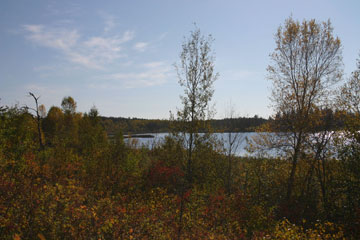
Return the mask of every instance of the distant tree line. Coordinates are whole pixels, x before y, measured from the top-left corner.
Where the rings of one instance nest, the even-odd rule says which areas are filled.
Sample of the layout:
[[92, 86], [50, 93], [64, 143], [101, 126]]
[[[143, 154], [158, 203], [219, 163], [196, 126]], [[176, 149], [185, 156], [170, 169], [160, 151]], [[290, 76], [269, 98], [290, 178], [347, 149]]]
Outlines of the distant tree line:
[[[134, 118], [110, 117], [106, 117], [102, 116], [100, 118], [101, 124], [105, 129], [108, 134], [114, 134], [120, 131], [124, 134], [154, 133], [169, 132], [171, 131], [171, 120], [150, 119]], [[255, 131], [255, 128], [268, 121], [267, 119], [255, 115], [254, 117], [243, 117], [228, 119], [230, 118], [220, 119], [213, 119], [209, 120], [210, 125], [214, 132], [219, 132], [227, 131], [238, 132], [250, 132]]]
[[[113, 135], [120, 131], [125, 135], [130, 134], [153, 133], [162, 133], [171, 131], [171, 120], [134, 118], [110, 117], [100, 116], [100, 123], [108, 134]], [[240, 117], [234, 118], [214, 119], [208, 120], [209, 124], [214, 132], [254, 132], [260, 126], [265, 123], [275, 121], [279, 122], [288, 120], [295, 117], [294, 114], [288, 114], [286, 115], [279, 113], [274, 116], [267, 119], [256, 115], [253, 117]], [[344, 128], [345, 124], [345, 119], [349, 117], [352, 113], [348, 113], [341, 111], [326, 108], [321, 111], [321, 124], [317, 126], [317, 130], [321, 131], [325, 129], [336, 130], [340, 130]], [[287, 131], [290, 129], [283, 125], [279, 124], [277, 129], [272, 129], [272, 131]]]

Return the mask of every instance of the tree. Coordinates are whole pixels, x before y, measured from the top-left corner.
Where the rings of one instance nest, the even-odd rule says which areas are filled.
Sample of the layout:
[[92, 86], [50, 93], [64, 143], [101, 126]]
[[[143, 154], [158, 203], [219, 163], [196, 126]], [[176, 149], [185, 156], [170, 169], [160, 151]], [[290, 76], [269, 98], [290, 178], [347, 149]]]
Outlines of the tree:
[[76, 112], [76, 107], [77, 105], [74, 99], [70, 96], [66, 97], [64, 97], [61, 104], [63, 110], [65, 114], [75, 114]]
[[46, 117], [45, 117], [42, 125], [43, 127], [44, 132], [47, 145], [51, 146], [60, 142], [61, 141], [60, 137], [60, 133], [63, 127], [64, 121], [64, 115], [60, 108], [58, 107], [52, 106], [49, 110]]
[[[214, 56], [211, 47], [213, 40], [211, 35], [206, 37], [201, 34], [200, 29], [195, 26], [195, 30], [191, 31], [189, 38], [185, 38], [182, 46], [182, 50], [180, 54], [180, 63], [175, 65], [180, 86], [184, 88], [184, 95], [180, 96], [183, 105], [182, 109], [177, 111], [177, 121], [178, 125], [176, 131], [183, 133], [182, 140], [187, 151], [187, 161], [185, 169], [187, 187], [183, 186], [180, 191], [182, 198], [186, 188], [190, 188], [193, 182], [193, 171], [194, 159], [193, 154], [199, 144], [204, 141], [205, 136], [198, 133], [206, 130], [206, 120], [210, 118], [211, 114], [210, 107], [210, 102], [214, 93], [213, 86], [214, 81], [218, 78], [218, 73], [214, 73]], [[180, 224], [178, 238], [181, 236], [181, 231], [183, 207], [183, 201], [181, 201], [180, 214]]]
[[[360, 191], [359, 187], [360, 181], [360, 131], [359, 133], [360, 125], [360, 57], [357, 61], [357, 69], [353, 72], [348, 80], [340, 89], [340, 93], [338, 99], [339, 108], [342, 110], [345, 116], [345, 126], [338, 139], [339, 147], [339, 155], [344, 171], [344, 188], [343, 190], [347, 196], [346, 201], [345, 216], [348, 222], [358, 222], [359, 214], [356, 209], [360, 209]], [[359, 234], [358, 226], [357, 228], [357, 234]]]
[[314, 113], [325, 106], [328, 100], [333, 85], [341, 80], [342, 72], [342, 67], [341, 44], [339, 39], [333, 35], [333, 30], [330, 21], [319, 23], [314, 19], [300, 23], [290, 17], [285, 22], [284, 26], [280, 26], [275, 36], [276, 47], [274, 51], [271, 55], [272, 62], [267, 69], [268, 73], [268, 77], [273, 83], [271, 100], [276, 113], [275, 120], [268, 124], [268, 131], [276, 132], [275, 136], [269, 141], [262, 141], [262, 144], [268, 147], [280, 148], [286, 155], [290, 161], [291, 167], [287, 182], [286, 200], [289, 201], [293, 192], [295, 176], [299, 159], [306, 153], [305, 148], [317, 117]]
[[62, 109], [64, 113], [64, 122], [62, 134], [63, 140], [65, 144], [69, 147], [75, 147], [78, 145], [79, 141], [78, 137], [79, 123], [81, 119], [82, 115], [81, 113], [77, 113], [76, 110], [77, 104], [74, 99], [70, 96], [66, 97], [64, 97], [61, 104]]
[[349, 113], [360, 115], [360, 53], [359, 55], [359, 59], [357, 59], [357, 69], [353, 72], [352, 73], [350, 79], [341, 87], [340, 92], [338, 99], [338, 103], [341, 109]]
[[41, 96], [36, 97], [33, 93], [29, 92], [29, 96], [33, 97], [33, 98], [35, 102], [36, 108], [28, 108], [34, 111], [36, 113], [37, 121], [38, 138], [40, 149], [43, 149], [44, 147], [43, 141], [42, 139], [41, 122], [42, 117], [45, 115], [45, 109], [44, 105], [38, 105], [38, 100], [40, 97]]
[[214, 81], [218, 78], [218, 73], [214, 73], [214, 57], [211, 48], [211, 46], [213, 39], [211, 35], [207, 37], [203, 36], [198, 28], [195, 25], [195, 30], [190, 32], [190, 37], [184, 40], [182, 47], [182, 51], [180, 55], [180, 64], [175, 64], [180, 86], [184, 87], [184, 95], [180, 96], [183, 106], [183, 108], [177, 111], [178, 120], [181, 124], [181, 132], [188, 135], [184, 139], [188, 155], [187, 160], [186, 174], [188, 183], [191, 184], [193, 176], [193, 156], [192, 156], [195, 146], [201, 138], [200, 131], [204, 131], [205, 121], [211, 117], [210, 104], [214, 91], [213, 86]]

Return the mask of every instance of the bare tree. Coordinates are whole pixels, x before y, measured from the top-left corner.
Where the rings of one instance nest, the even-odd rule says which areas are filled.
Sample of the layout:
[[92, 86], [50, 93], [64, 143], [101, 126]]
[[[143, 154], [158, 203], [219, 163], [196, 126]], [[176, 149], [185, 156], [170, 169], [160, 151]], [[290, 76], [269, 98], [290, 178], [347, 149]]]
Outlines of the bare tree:
[[36, 108], [27, 108], [32, 110], [36, 113], [37, 121], [38, 138], [40, 149], [44, 149], [44, 146], [42, 138], [41, 129], [41, 115], [45, 115], [44, 110], [45, 112], [45, 108], [42, 104], [39, 108], [38, 102], [38, 98], [39, 100], [40, 96], [36, 97], [33, 93], [29, 92], [29, 96], [33, 97], [33, 98], [35, 102]]

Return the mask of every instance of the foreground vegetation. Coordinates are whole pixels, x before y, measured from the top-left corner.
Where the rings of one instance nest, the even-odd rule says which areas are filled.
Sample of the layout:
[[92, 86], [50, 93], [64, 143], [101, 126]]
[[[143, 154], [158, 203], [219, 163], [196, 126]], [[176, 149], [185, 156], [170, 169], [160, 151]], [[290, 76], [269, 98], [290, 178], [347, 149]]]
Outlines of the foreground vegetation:
[[[291, 163], [280, 159], [260, 158], [233, 158], [233, 170], [231, 176], [231, 191], [227, 192], [227, 155], [212, 144], [198, 145], [194, 155], [194, 174], [192, 187], [185, 192], [181, 191], [186, 169], [186, 150], [175, 139], [169, 138], [164, 143], [151, 150], [144, 148], [135, 148], [123, 142], [121, 133], [112, 141], [108, 141], [106, 133], [101, 125], [96, 109], [84, 114], [76, 112], [74, 104], [69, 109], [63, 101], [63, 108], [52, 107], [42, 122], [43, 149], [39, 143], [36, 119], [26, 109], [12, 108], [3, 108], [1, 114], [0, 183], [0, 235], [6, 239], [177, 239], [181, 223], [181, 239], [341, 239], [345, 237], [357, 239], [360, 213], [355, 197], [359, 195], [355, 168], [347, 167], [343, 161], [329, 160], [326, 164], [328, 171], [328, 206], [322, 205], [319, 181], [312, 181], [311, 191], [304, 193], [305, 187], [302, 183], [307, 172], [309, 162], [306, 158], [299, 162], [299, 170], [295, 178], [295, 197], [290, 204], [284, 201], [286, 193], [286, 175], [291, 169]], [[183, 202], [183, 222], [179, 222], [180, 202]], [[73, 102], [70, 97], [64, 102]]]

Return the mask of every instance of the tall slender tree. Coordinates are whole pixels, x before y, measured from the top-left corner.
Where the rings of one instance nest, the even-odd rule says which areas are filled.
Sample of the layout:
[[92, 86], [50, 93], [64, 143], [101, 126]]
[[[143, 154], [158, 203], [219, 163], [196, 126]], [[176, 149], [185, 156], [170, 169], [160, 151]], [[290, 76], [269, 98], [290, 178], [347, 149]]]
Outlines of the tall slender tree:
[[[207, 134], [200, 135], [199, 131], [206, 132], [206, 120], [210, 118], [212, 113], [210, 103], [214, 92], [213, 85], [214, 81], [218, 78], [218, 73], [214, 73], [214, 62], [215, 58], [212, 51], [211, 46], [213, 39], [211, 35], [205, 36], [201, 34], [200, 29], [195, 26], [195, 30], [191, 31], [189, 38], [185, 38], [182, 46], [182, 50], [180, 54], [180, 63], [175, 65], [180, 86], [184, 88], [184, 94], [180, 96], [183, 107], [177, 111], [177, 121], [176, 133], [183, 133], [181, 138], [187, 151], [185, 173], [186, 171], [186, 180], [182, 185], [180, 192], [181, 198], [185, 191], [185, 189], [189, 189], [193, 183], [194, 169], [194, 158], [193, 154], [197, 147], [207, 136]], [[182, 218], [184, 206], [184, 201], [182, 199], [180, 209], [180, 213], [178, 239], [180, 240], [182, 224]]]
[[206, 122], [212, 115], [210, 103], [214, 92], [213, 85], [214, 81], [218, 78], [218, 73], [214, 73], [214, 61], [215, 59], [211, 47], [212, 42], [214, 40], [211, 35], [205, 36], [201, 34], [200, 29], [195, 26], [195, 30], [190, 32], [190, 37], [184, 39], [180, 56], [180, 63], [174, 65], [177, 71], [178, 79], [180, 86], [184, 88], [184, 94], [180, 96], [183, 105], [182, 108], [177, 111], [177, 120], [180, 124], [177, 130], [185, 135], [183, 138], [187, 152], [187, 158], [186, 173], [187, 181], [191, 186], [193, 179], [193, 153], [197, 143], [201, 140], [204, 135], [200, 135], [199, 132], [206, 130]]

